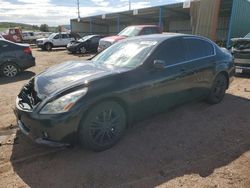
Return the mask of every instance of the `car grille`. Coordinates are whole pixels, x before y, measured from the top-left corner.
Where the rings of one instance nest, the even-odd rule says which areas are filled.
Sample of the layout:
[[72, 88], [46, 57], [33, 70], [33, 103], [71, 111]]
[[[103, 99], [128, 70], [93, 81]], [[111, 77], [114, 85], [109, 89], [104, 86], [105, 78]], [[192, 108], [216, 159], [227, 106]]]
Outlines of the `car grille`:
[[43, 44], [43, 41], [38, 41], [35, 43], [39, 44]]
[[249, 64], [245, 63], [234, 63], [235, 66], [248, 67], [250, 67], [250, 62]]
[[29, 83], [25, 85], [21, 91], [18, 96], [19, 100], [18, 104], [21, 108], [26, 109], [33, 109], [37, 104], [41, 102], [41, 99], [37, 96], [37, 92], [34, 90], [34, 86], [33, 81], [30, 81]]
[[234, 57], [237, 58], [246, 59], [250, 59], [250, 49], [249, 52], [239, 51], [235, 51], [234, 53]]

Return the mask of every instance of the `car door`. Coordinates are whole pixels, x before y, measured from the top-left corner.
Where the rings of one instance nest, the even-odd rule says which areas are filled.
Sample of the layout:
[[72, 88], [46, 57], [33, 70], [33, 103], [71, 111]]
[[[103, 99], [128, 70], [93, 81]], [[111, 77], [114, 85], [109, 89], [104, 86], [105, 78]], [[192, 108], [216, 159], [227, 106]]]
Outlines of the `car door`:
[[[148, 67], [135, 73], [135, 76], [130, 78], [135, 82], [142, 83], [133, 93], [133, 98], [137, 98], [136, 100], [141, 101], [137, 108], [135, 106], [136, 111], [140, 111], [142, 116], [151, 113], [157, 113], [165, 110], [173, 106], [184, 102], [190, 100], [191, 96], [190, 89], [190, 76], [187, 71], [184, 71], [186, 67], [185, 66], [186, 57], [185, 48], [183, 44], [183, 40], [179, 36], [179, 38], [168, 39], [157, 47], [146, 63]], [[155, 68], [154, 63], [155, 61], [165, 62], [164, 68], [161, 69]]]
[[66, 45], [72, 41], [71, 35], [69, 34], [62, 34], [62, 40], [63, 38], [62, 42], [63, 40], [62, 45], [63, 46], [68, 46]]
[[0, 40], [0, 65], [6, 61], [11, 60], [15, 60], [16, 58], [16, 49], [15, 45], [12, 44], [6, 41]]
[[52, 40], [54, 46], [62, 46], [62, 38], [61, 34], [57, 34], [57, 36], [56, 34]]
[[5, 51], [5, 50], [7, 46], [4, 41], [0, 40], [0, 66], [3, 62], [3, 59]]
[[191, 75], [192, 75], [191, 86], [192, 84], [192, 93], [193, 97], [199, 97], [206, 96], [206, 95], [210, 90], [210, 85], [211, 81], [213, 78], [214, 70], [214, 66], [216, 62], [216, 51], [214, 46], [213, 43], [206, 39], [201, 38], [197, 37], [184, 37], [184, 42], [187, 54], [187, 65]]
[[95, 50], [93, 51], [97, 50], [99, 43], [100, 37], [99, 36], [95, 36], [91, 38], [90, 41], [90, 46], [89, 44], [90, 49], [88, 49], [92, 51]]

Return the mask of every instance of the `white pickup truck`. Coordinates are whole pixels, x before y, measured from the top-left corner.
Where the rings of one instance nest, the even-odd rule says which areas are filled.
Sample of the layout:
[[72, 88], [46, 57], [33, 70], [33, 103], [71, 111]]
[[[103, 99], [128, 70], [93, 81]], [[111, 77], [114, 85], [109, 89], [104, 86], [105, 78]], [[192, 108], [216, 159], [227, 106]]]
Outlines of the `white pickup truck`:
[[64, 32], [60, 33], [55, 33], [51, 34], [48, 38], [44, 38], [38, 39], [36, 41], [37, 46], [43, 50], [47, 50], [48, 51], [52, 50], [52, 48], [59, 47], [66, 47], [68, 43], [75, 40], [74, 36], [72, 34]]

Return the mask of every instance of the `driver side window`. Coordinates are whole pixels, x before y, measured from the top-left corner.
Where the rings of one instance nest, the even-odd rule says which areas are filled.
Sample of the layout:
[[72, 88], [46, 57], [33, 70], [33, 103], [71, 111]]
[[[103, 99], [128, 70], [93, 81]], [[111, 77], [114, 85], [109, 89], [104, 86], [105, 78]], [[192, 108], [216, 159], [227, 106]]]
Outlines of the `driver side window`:
[[60, 35], [61, 34], [57, 34], [54, 38], [54, 39], [58, 39], [61, 38]]
[[161, 44], [158, 48], [156, 56], [156, 59], [163, 60], [166, 62], [167, 66], [177, 64], [186, 61], [186, 57], [185, 50], [183, 43], [183, 40], [180, 38], [174, 38], [166, 40], [163, 44]]

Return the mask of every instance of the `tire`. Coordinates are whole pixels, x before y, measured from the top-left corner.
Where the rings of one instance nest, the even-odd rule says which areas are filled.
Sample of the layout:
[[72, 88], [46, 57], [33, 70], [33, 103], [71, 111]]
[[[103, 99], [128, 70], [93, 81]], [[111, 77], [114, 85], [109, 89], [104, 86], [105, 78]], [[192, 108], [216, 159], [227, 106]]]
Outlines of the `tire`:
[[118, 142], [124, 134], [126, 127], [126, 115], [124, 109], [117, 103], [113, 101], [106, 101], [98, 104], [93, 107], [87, 114], [81, 122], [78, 133], [78, 137], [80, 145], [88, 149], [95, 151], [102, 151], [110, 148]]
[[84, 54], [85, 54], [87, 50], [86, 49], [83, 45], [81, 48], [80, 46], [79, 53]]
[[213, 83], [212, 87], [210, 91], [210, 93], [207, 99], [207, 102], [211, 104], [216, 104], [222, 101], [225, 95], [227, 89], [228, 83], [228, 81], [225, 75], [221, 74], [219, 74], [215, 79]]
[[2, 66], [1, 67], [0, 72], [1, 70], [1, 76], [12, 78], [16, 76], [19, 72], [19, 70], [18, 66], [14, 63], [6, 63]]
[[46, 43], [45, 46], [45, 48], [47, 51], [51, 51], [53, 46], [52, 45], [51, 43]]

